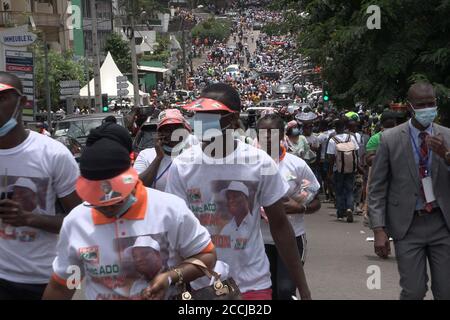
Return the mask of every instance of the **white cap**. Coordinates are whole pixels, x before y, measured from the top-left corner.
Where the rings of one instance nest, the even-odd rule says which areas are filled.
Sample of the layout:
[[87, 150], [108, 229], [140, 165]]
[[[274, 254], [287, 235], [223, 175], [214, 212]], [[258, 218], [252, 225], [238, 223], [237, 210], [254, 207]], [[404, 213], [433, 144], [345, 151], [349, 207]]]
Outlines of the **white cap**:
[[22, 187], [27, 188], [31, 190], [35, 193], [37, 193], [37, 189], [36, 185], [31, 179], [27, 178], [21, 177], [14, 183], [14, 187]]
[[124, 256], [131, 255], [131, 251], [133, 248], [142, 247], [146, 247], [154, 249], [154, 250], [159, 252], [160, 251], [160, 247], [158, 242], [154, 240], [151, 236], [138, 236], [136, 240], [134, 244], [134, 245], [129, 247], [124, 250]]
[[249, 197], [249, 191], [247, 187], [244, 183], [237, 181], [232, 181], [229, 186], [228, 185], [227, 191], [231, 190], [232, 191], [239, 191], [243, 193], [248, 197]]

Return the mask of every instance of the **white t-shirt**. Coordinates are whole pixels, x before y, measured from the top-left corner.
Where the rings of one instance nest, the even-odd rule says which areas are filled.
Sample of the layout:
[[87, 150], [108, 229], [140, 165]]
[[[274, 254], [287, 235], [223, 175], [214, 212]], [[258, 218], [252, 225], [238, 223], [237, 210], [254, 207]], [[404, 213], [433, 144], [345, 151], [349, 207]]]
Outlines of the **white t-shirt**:
[[[336, 143], [333, 138], [329, 140], [327, 150], [327, 154], [335, 155], [336, 149]], [[343, 142], [347, 141], [349, 134], [347, 133], [342, 133], [344, 134], [339, 134], [334, 136], [338, 141]], [[355, 146], [355, 150], [359, 150], [359, 146], [357, 141], [356, 140], [354, 135], [350, 135], [351, 139], [351, 140]], [[334, 169], [332, 170], [336, 171], [336, 165], [334, 165]]]
[[[170, 167], [172, 163], [171, 157], [165, 154], [159, 166], [155, 180], [152, 186], [154, 188], [161, 191], [164, 191], [166, 186], [167, 176]], [[156, 157], [156, 148], [150, 148], [141, 151], [138, 156], [134, 164], [134, 167], [139, 174], [143, 172], [149, 167]]]
[[[294, 155], [287, 153], [284, 158], [279, 164], [279, 170], [282, 176], [289, 184], [289, 190], [285, 196], [292, 196], [298, 194], [301, 190], [302, 180], [305, 179], [311, 182], [307, 190], [312, 192], [317, 193], [320, 188], [320, 186], [314, 174], [305, 161]], [[286, 214], [293, 228], [296, 237], [303, 235], [306, 232], [304, 222], [304, 214]], [[261, 220], [261, 228], [264, 241], [265, 244], [274, 244], [274, 242], [270, 230], [268, 222]]]
[[[146, 269], [150, 272], [155, 264], [153, 260], [148, 261], [147, 267], [134, 258], [132, 251], [134, 247], [156, 242], [158, 246], [161, 266], [160, 272], [177, 265], [186, 258], [198, 254], [211, 246], [211, 239], [209, 234], [187, 207], [184, 201], [174, 196], [154, 189], [146, 188], [141, 185], [136, 194], [139, 201], [120, 219], [113, 218], [109, 219], [82, 204], [73, 209], [65, 219], [62, 227], [58, 244], [58, 254], [53, 263], [54, 279], [63, 285], [71, 274], [67, 272], [67, 268], [72, 265], [78, 266], [81, 271], [81, 276], [86, 279], [86, 298], [92, 300], [139, 299], [139, 288], [143, 287], [143, 278], [137, 267], [141, 264], [140, 270]], [[146, 197], [145, 203], [141, 200]], [[144, 197], [140, 196], [143, 191]]]
[[[156, 175], [153, 187], [154, 188], [161, 191], [165, 191], [167, 179], [168, 172], [170, 167], [172, 163], [172, 159], [169, 155], [165, 154], [161, 162]], [[151, 164], [157, 156], [155, 148], [149, 148], [141, 151], [138, 156], [134, 164], [134, 167], [139, 174], [145, 171]], [[198, 139], [193, 135], [188, 135], [185, 148], [186, 150], [190, 147], [199, 143]]]
[[321, 160], [324, 160], [327, 151], [327, 147], [328, 141], [330, 137], [335, 131], [333, 130], [329, 130], [325, 132], [322, 132], [318, 137], [319, 141], [321, 145]]
[[[241, 292], [266, 289], [271, 287], [269, 264], [264, 248], [260, 227], [260, 207], [266, 207], [272, 205], [283, 197], [290, 188], [281, 176], [274, 161], [263, 151], [237, 140], [237, 148], [233, 153], [222, 159], [214, 159], [207, 156], [203, 153], [200, 145], [194, 146], [175, 159], [170, 169], [166, 191], [182, 197], [200, 221], [209, 231], [215, 246], [218, 258], [229, 265], [229, 275], [234, 278], [240, 288]], [[227, 199], [227, 188], [234, 189], [241, 197], [241, 205], [245, 206], [249, 213], [246, 217], [246, 231], [244, 235], [239, 235], [238, 240], [232, 243], [233, 234], [224, 234], [229, 223], [233, 218], [229, 210], [230, 206]]]
[[[56, 198], [62, 198], [75, 191], [75, 186], [79, 173], [78, 165], [69, 150], [62, 144], [44, 135], [31, 131], [27, 139], [18, 146], [10, 149], [0, 149], [0, 192], [4, 192], [5, 172], [7, 176], [7, 191], [14, 192], [13, 199], [21, 203], [25, 210], [44, 215], [55, 215], [55, 204]], [[51, 264], [56, 254], [56, 243], [59, 235], [30, 227], [13, 227], [0, 224], [0, 278], [19, 283], [40, 284], [48, 283], [52, 272]], [[20, 190], [27, 189], [34, 194], [34, 199], [20, 199]]]

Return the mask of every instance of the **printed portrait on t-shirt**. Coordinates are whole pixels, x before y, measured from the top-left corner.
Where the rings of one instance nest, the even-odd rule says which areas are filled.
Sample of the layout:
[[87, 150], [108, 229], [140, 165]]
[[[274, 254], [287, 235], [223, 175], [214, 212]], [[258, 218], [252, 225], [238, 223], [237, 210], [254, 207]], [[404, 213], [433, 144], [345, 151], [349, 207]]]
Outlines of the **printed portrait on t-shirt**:
[[[0, 176], [0, 199], [9, 199], [18, 203], [21, 205], [23, 210], [29, 212], [36, 214], [40, 214], [45, 213], [47, 206], [46, 201], [49, 179], [47, 178], [8, 176], [2, 175], [4, 176]], [[24, 227], [15, 228], [0, 222], [0, 238], [15, 240], [19, 240], [25, 242], [35, 241], [37, 234], [36, 230]]]
[[254, 209], [255, 197], [257, 186], [255, 182], [235, 180], [217, 180], [211, 182], [211, 189], [213, 193], [213, 203], [204, 205], [204, 212], [197, 215], [202, 225], [207, 226], [211, 234], [213, 242], [218, 250], [223, 249], [241, 250], [245, 248], [249, 237], [249, 233], [254, 227], [256, 213]]
[[[100, 294], [97, 299], [102, 300], [141, 299], [141, 291], [147, 288], [156, 275], [168, 269], [167, 265], [168, 257], [168, 248], [161, 235], [142, 235], [137, 237], [117, 238], [113, 240], [115, 249], [112, 255], [121, 257], [119, 265], [102, 265], [91, 263], [87, 270], [90, 274], [94, 282], [97, 282], [116, 292], [107, 296]], [[97, 255], [103, 255], [100, 251]], [[102, 261], [107, 257], [103, 256]]]

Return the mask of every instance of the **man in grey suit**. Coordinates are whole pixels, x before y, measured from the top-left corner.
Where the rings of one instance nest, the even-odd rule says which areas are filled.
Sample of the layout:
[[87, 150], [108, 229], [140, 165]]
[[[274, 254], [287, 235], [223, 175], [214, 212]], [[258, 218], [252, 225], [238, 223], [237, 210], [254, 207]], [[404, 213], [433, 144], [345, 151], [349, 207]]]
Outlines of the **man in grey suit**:
[[428, 278], [426, 261], [430, 263], [433, 295], [435, 299], [450, 299], [450, 129], [432, 123], [436, 116], [436, 99], [433, 87], [426, 83], [418, 83], [411, 86], [408, 92], [409, 109], [414, 116], [410, 121], [384, 132], [374, 160], [369, 188], [369, 216], [375, 239], [375, 254], [386, 259], [390, 252], [389, 236], [393, 237], [400, 278], [401, 293], [399, 299], [422, 299], [426, 296]]

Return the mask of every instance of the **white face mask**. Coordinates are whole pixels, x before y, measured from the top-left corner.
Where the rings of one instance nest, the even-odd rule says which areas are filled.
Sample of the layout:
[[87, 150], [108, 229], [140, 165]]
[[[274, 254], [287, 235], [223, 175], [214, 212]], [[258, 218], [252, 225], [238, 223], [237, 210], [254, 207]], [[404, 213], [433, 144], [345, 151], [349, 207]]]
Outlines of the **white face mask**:
[[224, 116], [217, 114], [202, 112], [197, 112], [194, 116], [194, 133], [197, 138], [202, 141], [210, 142], [212, 139], [223, 135], [223, 131], [229, 128], [231, 126], [229, 125], [225, 128], [221, 127], [220, 121], [222, 117], [227, 117], [233, 113], [228, 114]]
[[424, 127], [427, 128], [435, 119], [437, 115], [437, 107], [435, 106], [436, 107], [432, 107], [421, 109], [414, 109], [414, 116], [417, 121]]

